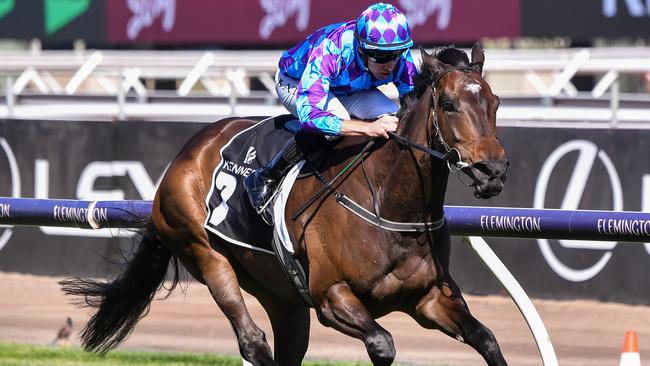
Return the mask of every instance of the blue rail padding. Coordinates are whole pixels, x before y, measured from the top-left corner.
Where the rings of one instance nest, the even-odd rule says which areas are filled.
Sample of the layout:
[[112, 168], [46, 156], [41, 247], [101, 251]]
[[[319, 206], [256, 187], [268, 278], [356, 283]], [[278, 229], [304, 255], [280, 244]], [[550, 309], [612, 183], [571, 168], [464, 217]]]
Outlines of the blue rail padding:
[[554, 209], [508, 208], [473, 207], [461, 206], [445, 206], [445, 214], [452, 235], [495, 237], [539, 238], [637, 242], [650, 242], [650, 213], [623, 211], [560, 210]]
[[[521, 208], [499, 208], [468, 206], [445, 206], [445, 213], [451, 234], [466, 236], [536, 238], [614, 241], [637, 242], [650, 242], [650, 213], [622, 211], [604, 211], [539, 209]], [[130, 200], [120, 201], [87, 201], [54, 199], [0, 198], [0, 225], [53, 226], [88, 228], [141, 228], [150, 218], [152, 205], [151, 201]]]
[[113, 201], [89, 201], [53, 199], [4, 198], [0, 198], [0, 224], [7, 225], [74, 227], [91, 229], [110, 228], [132, 228], [143, 227], [149, 219], [151, 215], [152, 202], [135, 200]]

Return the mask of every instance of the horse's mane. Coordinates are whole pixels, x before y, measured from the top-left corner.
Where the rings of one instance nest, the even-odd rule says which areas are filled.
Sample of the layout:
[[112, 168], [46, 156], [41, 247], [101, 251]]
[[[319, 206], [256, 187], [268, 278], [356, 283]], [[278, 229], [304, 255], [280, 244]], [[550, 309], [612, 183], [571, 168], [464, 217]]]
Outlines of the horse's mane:
[[[413, 108], [424, 92], [435, 80], [435, 75], [432, 66], [422, 60], [419, 71], [416, 76], [414, 82], [414, 90], [408, 93], [401, 98], [401, 107], [397, 114], [400, 119]], [[452, 46], [440, 47], [434, 51], [433, 57], [444, 63], [455, 67], [460, 66], [469, 66], [470, 62], [466, 53]]]

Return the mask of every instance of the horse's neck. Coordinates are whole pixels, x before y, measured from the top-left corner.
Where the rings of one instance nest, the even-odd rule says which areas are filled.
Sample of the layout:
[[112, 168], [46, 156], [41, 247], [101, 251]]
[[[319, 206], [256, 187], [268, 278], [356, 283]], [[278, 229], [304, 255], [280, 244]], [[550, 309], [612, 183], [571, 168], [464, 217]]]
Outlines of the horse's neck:
[[[404, 221], [436, 220], [441, 218], [448, 177], [448, 170], [445, 162], [418, 150], [398, 149], [395, 142], [387, 142], [392, 145], [380, 150], [376, 157], [385, 168], [377, 173], [376, 179], [381, 182], [380, 187], [380, 213], [388, 219]], [[423, 145], [427, 146], [427, 126], [431, 126], [433, 113], [430, 109], [431, 95], [428, 89], [411, 112], [400, 121], [400, 127], [397, 132], [401, 136]]]

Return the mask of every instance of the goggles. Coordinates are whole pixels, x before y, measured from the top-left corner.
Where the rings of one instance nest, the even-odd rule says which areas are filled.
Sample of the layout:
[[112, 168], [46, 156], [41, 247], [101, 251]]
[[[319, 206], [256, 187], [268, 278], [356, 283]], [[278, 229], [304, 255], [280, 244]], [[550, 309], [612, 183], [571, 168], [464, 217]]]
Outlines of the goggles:
[[367, 58], [378, 64], [384, 64], [395, 61], [400, 58], [405, 51], [405, 49], [390, 51], [374, 50], [370, 49], [366, 49], [362, 51], [366, 54]]

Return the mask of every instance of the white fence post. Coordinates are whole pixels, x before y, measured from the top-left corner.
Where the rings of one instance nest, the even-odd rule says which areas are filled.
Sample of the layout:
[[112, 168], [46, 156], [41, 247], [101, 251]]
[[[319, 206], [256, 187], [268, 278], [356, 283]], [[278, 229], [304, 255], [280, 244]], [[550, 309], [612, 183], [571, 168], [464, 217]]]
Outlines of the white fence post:
[[470, 245], [491, 271], [507, 291], [521, 312], [529, 327], [537, 345], [544, 366], [559, 366], [558, 361], [554, 349], [547, 331], [539, 315], [530, 299], [514, 277], [487, 244], [483, 238], [479, 237], [468, 237]]

